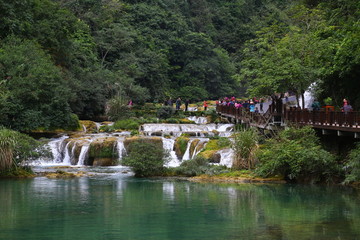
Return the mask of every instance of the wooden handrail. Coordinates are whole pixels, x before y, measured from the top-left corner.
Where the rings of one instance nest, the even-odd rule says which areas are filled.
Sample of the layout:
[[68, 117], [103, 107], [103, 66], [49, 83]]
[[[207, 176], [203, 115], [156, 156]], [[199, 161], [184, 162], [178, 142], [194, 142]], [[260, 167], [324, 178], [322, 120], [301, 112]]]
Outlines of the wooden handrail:
[[[289, 123], [300, 125], [310, 125], [317, 128], [329, 128], [341, 130], [348, 129], [353, 129], [359, 131], [360, 129], [360, 112], [353, 111], [347, 113], [339, 111], [325, 111], [325, 108], [318, 111], [311, 111], [307, 109], [304, 109], [293, 107], [289, 108], [284, 108], [282, 113], [280, 114], [282, 121], [288, 124]], [[268, 111], [264, 113], [252, 113], [247, 110], [243, 108], [235, 108], [234, 106], [220, 105], [216, 105], [216, 111], [220, 114], [253, 124], [264, 127], [266, 127], [275, 115], [279, 116], [279, 113], [274, 114], [268, 108]]]

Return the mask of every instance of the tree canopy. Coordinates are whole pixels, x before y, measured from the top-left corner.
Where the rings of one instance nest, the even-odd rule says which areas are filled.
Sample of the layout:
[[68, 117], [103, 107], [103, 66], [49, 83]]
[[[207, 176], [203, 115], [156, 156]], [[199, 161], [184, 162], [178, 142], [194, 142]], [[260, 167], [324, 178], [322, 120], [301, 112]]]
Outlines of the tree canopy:
[[357, 93], [360, 86], [359, 77], [359, 38], [359, 2], [355, 0], [298, 0], [294, 1], [272, 0], [200, 0], [196, 1], [154, 0], [139, 1], [135, 0], [16, 0], [10, 1], [0, 0], [0, 100], [0, 124], [24, 131], [40, 128], [66, 127], [72, 124], [75, 114], [82, 119], [90, 119], [105, 114], [106, 106], [115, 99], [132, 100], [136, 103], [151, 101], [163, 102], [167, 98], [191, 98], [195, 100], [212, 99], [232, 95], [239, 97], [269, 95], [275, 92], [293, 91], [301, 96], [310, 84], [316, 82], [317, 94], [321, 99], [330, 96], [337, 102], [346, 96], [355, 107], [360, 105], [360, 98]]

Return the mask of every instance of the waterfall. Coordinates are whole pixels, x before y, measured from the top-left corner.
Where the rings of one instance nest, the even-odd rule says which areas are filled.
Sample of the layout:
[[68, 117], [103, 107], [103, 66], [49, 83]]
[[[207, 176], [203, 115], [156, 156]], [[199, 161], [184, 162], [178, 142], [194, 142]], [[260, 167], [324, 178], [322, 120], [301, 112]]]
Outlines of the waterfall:
[[182, 159], [184, 161], [192, 159], [191, 158], [190, 153], [191, 143], [196, 139], [190, 139], [188, 143], [187, 142], [187, 147]]
[[187, 118], [187, 119], [196, 123], [197, 124], [207, 124], [207, 119], [208, 118], [204, 117], [191, 116]]
[[[206, 138], [207, 139], [200, 139], [200, 140], [196, 146], [195, 146], [193, 154], [191, 157], [192, 158], [193, 158], [198, 154], [200, 153], [202, 149], [206, 146], [206, 143], [210, 140]], [[200, 146], [202, 145], [204, 145], [200, 148], [197, 147]]]
[[61, 138], [53, 140], [48, 143], [48, 147], [49, 146], [52, 153], [53, 158], [53, 162], [57, 163], [62, 162], [63, 155], [62, 153], [62, 149], [64, 145], [64, 140], [68, 138], [68, 136], [62, 136]]
[[121, 161], [123, 155], [126, 154], [126, 150], [124, 146], [124, 139], [120, 138], [118, 138], [117, 144], [116, 149], [117, 147], [118, 156], [118, 160]]
[[162, 138], [163, 144], [164, 149], [170, 154], [169, 159], [170, 157], [170, 161], [165, 165], [168, 167], [176, 167], [180, 165], [180, 161], [178, 159], [174, 150], [173, 151], [175, 141], [174, 139]]
[[75, 143], [71, 151], [69, 151], [69, 144], [72, 142], [68, 142], [65, 147], [65, 156], [62, 162], [63, 162], [64, 165], [71, 165], [71, 160], [73, 157], [73, 152], [75, 148], [76, 144]]
[[221, 157], [219, 165], [223, 165], [229, 168], [231, 168], [233, 163], [234, 153], [233, 149], [229, 148], [227, 149], [223, 149], [217, 152], [219, 153]]
[[79, 157], [79, 159], [77, 165], [80, 166], [84, 165], [85, 161], [88, 157], [88, 152], [90, 145], [91, 141], [89, 141], [89, 144], [85, 145], [82, 146], [81, 151]]

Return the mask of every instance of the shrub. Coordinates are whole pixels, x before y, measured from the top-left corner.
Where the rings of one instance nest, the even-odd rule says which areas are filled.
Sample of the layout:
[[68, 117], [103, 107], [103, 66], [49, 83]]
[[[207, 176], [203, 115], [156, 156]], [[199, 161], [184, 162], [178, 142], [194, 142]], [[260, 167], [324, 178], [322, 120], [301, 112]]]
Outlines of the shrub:
[[211, 175], [215, 175], [223, 173], [228, 172], [228, 170], [225, 166], [211, 165], [208, 160], [204, 157], [200, 156], [196, 156], [195, 158], [182, 162], [180, 166], [176, 168], [175, 169], [175, 174], [189, 177], [196, 176], [204, 174]]
[[263, 177], [266, 177], [278, 175], [283, 176], [289, 180], [318, 182], [331, 179], [339, 174], [339, 169], [335, 157], [328, 152], [322, 149], [316, 136], [314, 130], [308, 127], [298, 129], [292, 128], [285, 130], [279, 134], [278, 138], [266, 140], [265, 144], [258, 151], [257, 156], [260, 163], [256, 171], [256, 173]]
[[138, 129], [140, 125], [138, 122], [132, 119], [127, 119], [125, 120], [120, 120], [115, 122], [113, 126], [114, 129], [133, 130], [138, 130]]
[[188, 176], [188, 177], [200, 175], [205, 173], [209, 167], [209, 162], [206, 158], [199, 156], [197, 156], [193, 159], [182, 162], [180, 166], [177, 168], [176, 169], [176, 174], [181, 175]]
[[156, 144], [152, 144], [151, 142], [145, 142], [140, 139], [137, 141], [130, 142], [127, 148], [127, 156], [123, 157], [122, 163], [123, 165], [130, 166], [134, 172], [136, 177], [142, 177], [159, 176], [164, 174], [165, 172], [164, 164], [168, 161], [168, 155], [163, 148], [159, 148]]
[[167, 119], [172, 117], [175, 112], [174, 108], [170, 106], [162, 106], [162, 107], [158, 109], [157, 113], [157, 117], [161, 119]]
[[348, 183], [356, 181], [360, 181], [360, 143], [357, 143], [356, 147], [352, 150], [350, 151], [348, 159], [348, 163], [346, 167], [348, 169], [348, 173], [345, 180], [345, 183]]

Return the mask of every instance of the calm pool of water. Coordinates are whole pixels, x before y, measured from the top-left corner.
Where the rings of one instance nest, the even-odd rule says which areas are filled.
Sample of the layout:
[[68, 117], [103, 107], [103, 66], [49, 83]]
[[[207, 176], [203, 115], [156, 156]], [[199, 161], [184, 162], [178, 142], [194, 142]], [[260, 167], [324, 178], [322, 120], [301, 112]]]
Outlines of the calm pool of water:
[[17, 180], [0, 179], [0, 239], [12, 240], [25, 239], [57, 240], [64, 239], [97, 240], [124, 239], [128, 240], [149, 239], [160, 240], [167, 239], [172, 240], [183, 239], [190, 240], [202, 239], [211, 240], [254, 239], [274, 240], [283, 239], [360, 239], [360, 195], [359, 191], [337, 187], [291, 185], [219, 184], [207, 184], [175, 180], [157, 180], [145, 179], [139, 180], [125, 174], [111, 173], [72, 179], [48, 179], [44, 177]]

